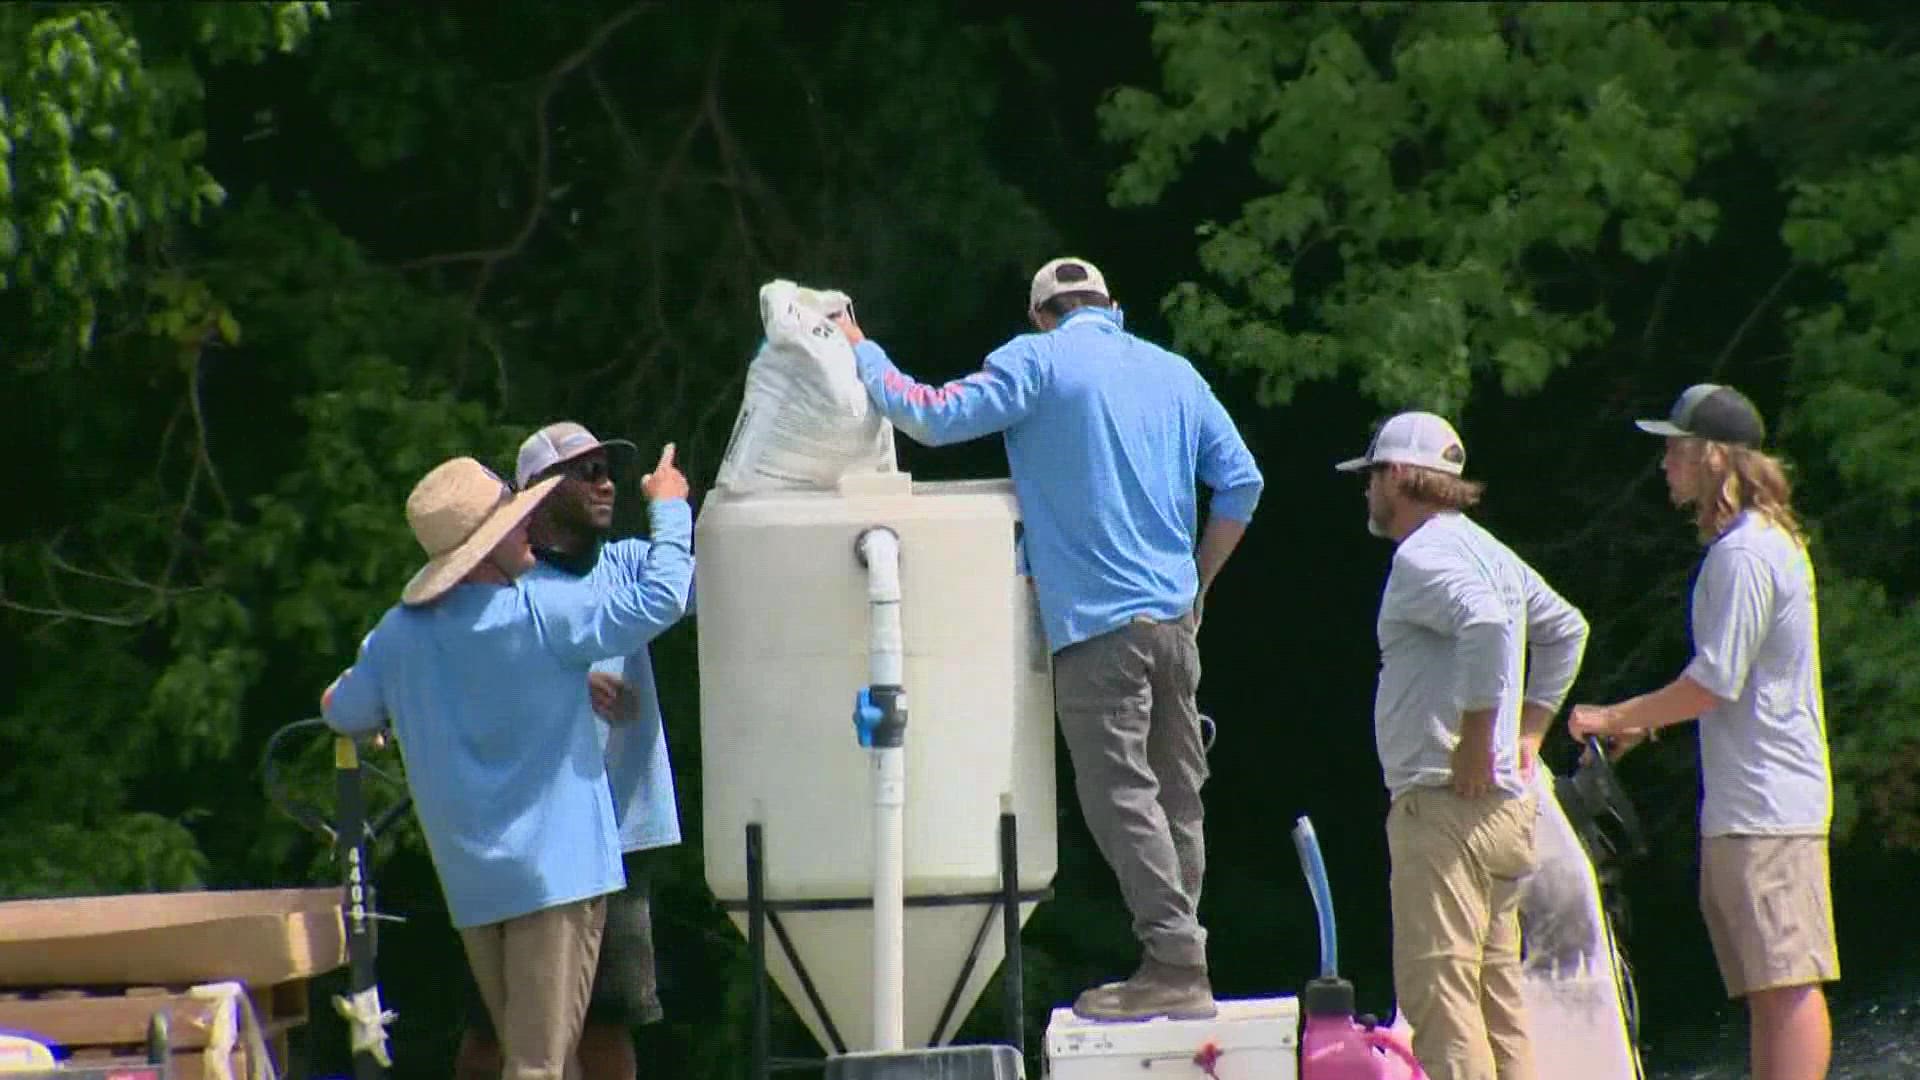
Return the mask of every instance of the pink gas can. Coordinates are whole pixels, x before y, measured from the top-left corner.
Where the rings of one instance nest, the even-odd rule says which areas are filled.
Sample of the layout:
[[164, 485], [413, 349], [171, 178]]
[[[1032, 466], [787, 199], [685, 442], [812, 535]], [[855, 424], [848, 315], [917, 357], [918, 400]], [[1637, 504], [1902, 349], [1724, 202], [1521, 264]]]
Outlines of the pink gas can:
[[1395, 1032], [1355, 1017], [1353, 987], [1343, 979], [1322, 976], [1309, 982], [1301, 998], [1304, 1018], [1301, 1046], [1301, 1080], [1428, 1080], [1409, 1046]]
[[1300, 998], [1302, 1017], [1300, 1080], [1427, 1080], [1427, 1076], [1402, 1034], [1382, 1028], [1366, 1018], [1356, 1018], [1353, 985], [1337, 975], [1337, 937], [1329, 881], [1313, 827], [1305, 816], [1297, 820], [1293, 837], [1314, 902], [1320, 930], [1320, 976], [1308, 982]]

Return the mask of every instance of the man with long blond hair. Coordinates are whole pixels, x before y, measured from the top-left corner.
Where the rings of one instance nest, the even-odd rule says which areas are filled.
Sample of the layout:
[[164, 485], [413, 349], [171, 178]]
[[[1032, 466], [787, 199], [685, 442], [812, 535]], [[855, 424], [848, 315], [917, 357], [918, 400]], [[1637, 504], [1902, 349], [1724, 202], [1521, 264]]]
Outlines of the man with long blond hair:
[[1730, 997], [1746, 999], [1751, 1024], [1750, 1065], [1754, 1080], [1817, 1080], [1828, 1074], [1832, 1034], [1822, 985], [1840, 977], [1827, 856], [1832, 794], [1822, 699], [1815, 578], [1783, 463], [1762, 450], [1765, 426], [1753, 403], [1731, 387], [1702, 383], [1683, 392], [1666, 421], [1638, 421], [1639, 428], [1666, 438], [1663, 466], [1672, 502], [1692, 510], [1699, 537], [1707, 547], [1691, 596], [1692, 660], [1667, 687], [1610, 706], [1576, 706], [1568, 725], [1576, 738], [1611, 737], [1617, 754], [1662, 727], [1699, 718], [1702, 779], [1700, 900], [1710, 939]]
[[1465, 448], [1449, 422], [1433, 413], [1407, 411], [1382, 425], [1365, 455], [1337, 464], [1336, 469], [1367, 474], [1368, 531], [1397, 544], [1376, 623], [1382, 659], [1374, 711], [1376, 742], [1391, 803], [1387, 819], [1394, 989], [1400, 1009], [1413, 1028], [1413, 1050], [1433, 1080], [1532, 1080], [1539, 1075], [1522, 999], [1519, 912], [1522, 887], [1535, 866], [1534, 831], [1538, 805], [1530, 782], [1538, 747], [1578, 672], [1588, 633], [1587, 621], [1521, 558], [1464, 513], [1481, 499], [1482, 485], [1463, 477]]

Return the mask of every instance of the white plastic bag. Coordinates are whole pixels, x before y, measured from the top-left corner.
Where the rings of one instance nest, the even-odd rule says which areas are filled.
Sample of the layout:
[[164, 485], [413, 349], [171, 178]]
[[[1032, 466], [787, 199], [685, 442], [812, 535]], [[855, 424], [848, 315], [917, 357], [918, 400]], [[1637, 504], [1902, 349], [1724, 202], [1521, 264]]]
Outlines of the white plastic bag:
[[893, 472], [897, 470], [892, 426], [877, 413], [858, 377], [852, 348], [829, 317], [848, 310], [851, 302], [845, 292], [809, 290], [786, 280], [774, 280], [760, 288], [759, 303], [765, 338], [748, 371], [743, 399], [717, 478], [718, 486], [737, 492], [800, 487], [832, 488], [849, 472]]

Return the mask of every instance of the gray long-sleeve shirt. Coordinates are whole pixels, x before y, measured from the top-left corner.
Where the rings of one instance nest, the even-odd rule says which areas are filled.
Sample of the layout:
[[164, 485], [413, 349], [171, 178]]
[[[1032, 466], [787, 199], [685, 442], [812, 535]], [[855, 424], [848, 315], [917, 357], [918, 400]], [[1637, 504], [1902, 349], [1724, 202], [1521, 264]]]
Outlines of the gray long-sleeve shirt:
[[1524, 561], [1485, 529], [1460, 514], [1444, 513], [1429, 520], [1398, 544], [1376, 623], [1382, 662], [1375, 702], [1375, 735], [1386, 784], [1394, 798], [1417, 786], [1442, 786], [1451, 780], [1451, 755], [1459, 740], [1463, 712], [1494, 709], [1495, 785], [1512, 796], [1522, 794], [1517, 747], [1522, 702], [1537, 703], [1557, 712], [1578, 673], [1588, 635], [1587, 621]]

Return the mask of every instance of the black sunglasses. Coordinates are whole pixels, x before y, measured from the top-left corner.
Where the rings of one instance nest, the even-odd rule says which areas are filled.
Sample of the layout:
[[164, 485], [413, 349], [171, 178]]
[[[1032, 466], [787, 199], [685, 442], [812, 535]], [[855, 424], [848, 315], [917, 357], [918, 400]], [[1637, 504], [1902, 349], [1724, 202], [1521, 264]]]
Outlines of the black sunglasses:
[[604, 458], [595, 458], [579, 459], [563, 463], [549, 471], [549, 475], [560, 474], [584, 483], [597, 483], [611, 476], [609, 464]]

